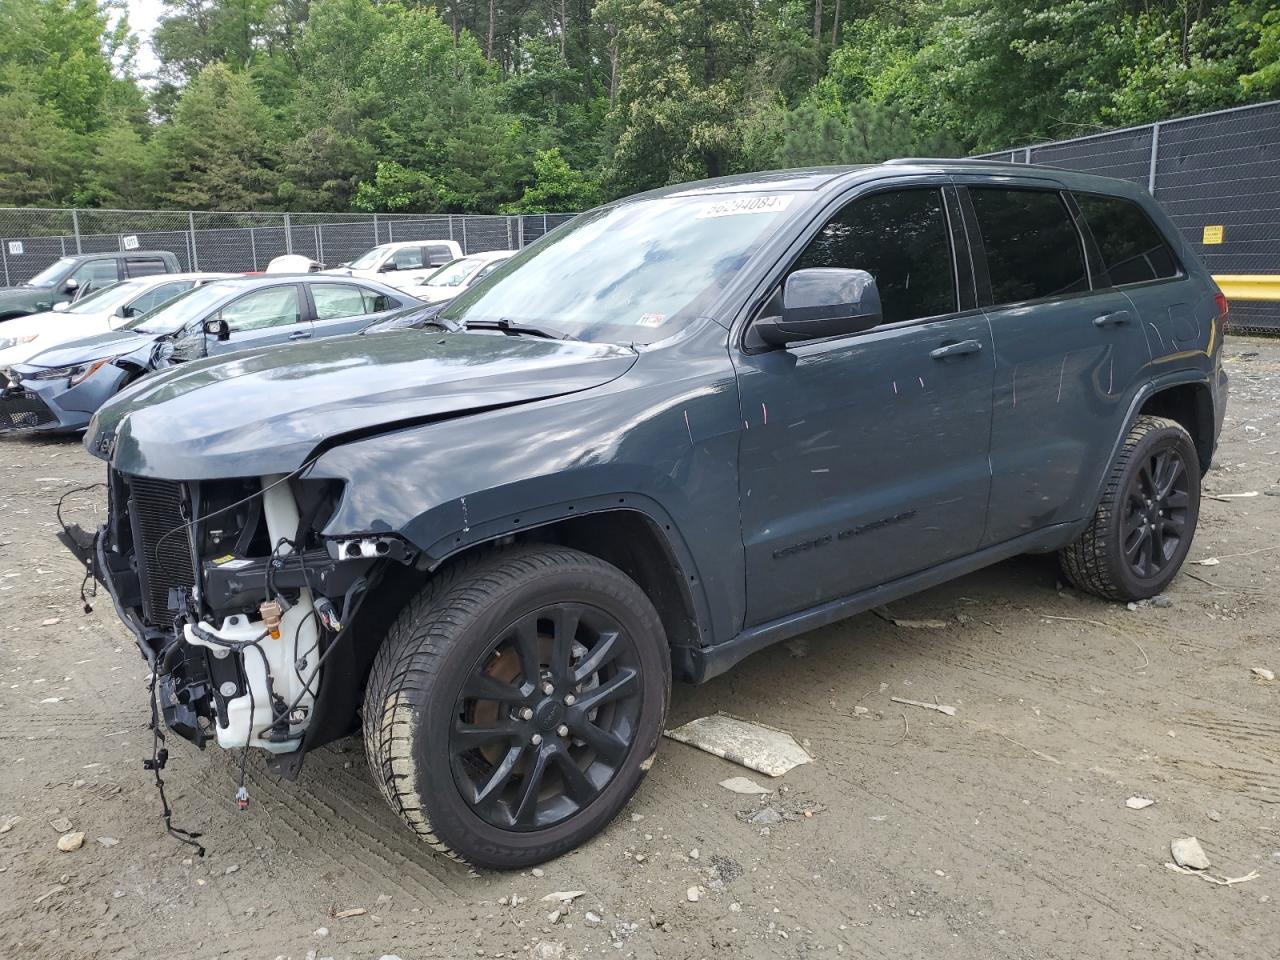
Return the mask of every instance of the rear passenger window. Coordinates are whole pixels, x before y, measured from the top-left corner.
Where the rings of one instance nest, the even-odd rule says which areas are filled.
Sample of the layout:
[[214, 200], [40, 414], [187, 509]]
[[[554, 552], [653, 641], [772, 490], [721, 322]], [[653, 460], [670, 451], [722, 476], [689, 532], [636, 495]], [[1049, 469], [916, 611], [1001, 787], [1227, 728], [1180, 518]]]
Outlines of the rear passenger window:
[[443, 245], [430, 245], [425, 248], [429, 266], [434, 266], [444, 265], [454, 259], [451, 247]]
[[138, 277], [162, 274], [168, 272], [165, 260], [158, 258], [131, 258], [126, 258], [127, 270], [130, 277]]
[[1089, 286], [1081, 240], [1067, 207], [1059, 192], [971, 187], [969, 191], [984, 246], [994, 305], [1058, 296], [1086, 290]]
[[956, 312], [956, 286], [947, 224], [940, 190], [914, 189], [879, 193], [854, 200], [825, 225], [792, 268], [840, 267], [866, 270], [876, 280], [881, 298], [884, 323], [894, 323]]
[[1144, 211], [1132, 201], [1114, 197], [1089, 194], [1075, 194], [1076, 200], [1098, 248], [1112, 285], [1121, 285], [1177, 276], [1179, 270], [1171, 249]]

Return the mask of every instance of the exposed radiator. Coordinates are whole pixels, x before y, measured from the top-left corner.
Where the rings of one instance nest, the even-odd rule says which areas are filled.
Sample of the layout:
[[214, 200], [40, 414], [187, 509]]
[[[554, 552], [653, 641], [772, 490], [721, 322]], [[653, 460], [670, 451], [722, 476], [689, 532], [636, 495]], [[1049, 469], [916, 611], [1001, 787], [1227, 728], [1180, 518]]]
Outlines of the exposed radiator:
[[170, 589], [179, 588], [187, 597], [196, 583], [191, 555], [190, 533], [181, 513], [182, 489], [179, 482], [132, 476], [128, 478], [129, 494], [129, 511], [142, 589], [143, 607], [146, 620], [154, 627], [166, 629], [173, 625], [176, 611], [169, 608]]

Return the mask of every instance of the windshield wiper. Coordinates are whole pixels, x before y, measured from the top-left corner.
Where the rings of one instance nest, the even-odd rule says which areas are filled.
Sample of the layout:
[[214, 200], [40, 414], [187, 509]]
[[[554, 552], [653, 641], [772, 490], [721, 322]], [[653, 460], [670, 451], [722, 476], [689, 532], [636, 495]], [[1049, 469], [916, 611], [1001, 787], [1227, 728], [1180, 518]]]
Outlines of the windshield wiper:
[[503, 318], [495, 320], [480, 320], [464, 322], [463, 330], [478, 329], [498, 329], [505, 333], [530, 335], [547, 339], [576, 342], [577, 338], [569, 334], [546, 327], [515, 323]]

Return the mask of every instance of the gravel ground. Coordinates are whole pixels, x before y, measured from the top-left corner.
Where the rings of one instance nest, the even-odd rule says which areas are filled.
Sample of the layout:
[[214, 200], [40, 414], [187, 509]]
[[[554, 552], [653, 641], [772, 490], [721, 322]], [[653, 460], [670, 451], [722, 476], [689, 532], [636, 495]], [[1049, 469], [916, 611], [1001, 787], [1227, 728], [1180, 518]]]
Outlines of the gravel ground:
[[[776, 792], [761, 799], [733, 795], [718, 782], [749, 771], [684, 745], [665, 740], [648, 780], [618, 820], [591, 844], [532, 873], [478, 873], [436, 857], [412, 839], [369, 783], [359, 741], [348, 740], [311, 755], [298, 782], [276, 782], [255, 757], [247, 770], [252, 807], [235, 811], [238, 757], [173, 741], [167, 779], [177, 825], [204, 832], [205, 858], [164, 835], [155, 788], [139, 762], [150, 751], [143, 663], [104, 596], [86, 616], [78, 599], [80, 568], [55, 540], [54, 502], [67, 490], [100, 478], [102, 468], [73, 440], [0, 439], [0, 956], [17, 958], [322, 957], [758, 957], [869, 956], [1011, 958], [1154, 957], [1275, 958], [1280, 932], [1280, 684], [1253, 676], [1254, 666], [1280, 672], [1277, 646], [1280, 485], [1280, 342], [1235, 337], [1228, 345], [1233, 397], [1208, 494], [1258, 494], [1205, 500], [1192, 558], [1220, 563], [1189, 565], [1160, 602], [1126, 610], [1062, 587], [1052, 557], [1019, 558], [894, 605], [894, 617], [945, 621], [945, 626], [907, 628], [868, 614], [758, 654], [706, 687], [676, 689], [672, 726], [717, 709], [793, 732], [816, 758], [768, 785]], [[1165, 869], [1172, 838], [1198, 836], [1219, 876], [1258, 876], [1228, 888]], [[547, 893], [586, 891], [553, 923]], [[893, 696], [955, 705], [955, 717], [891, 702]], [[99, 500], [95, 494], [75, 496], [70, 512], [88, 523]], [[86, 834], [81, 848], [60, 853], [58, 838], [69, 830]], [[768, 827], [744, 819], [764, 806], [781, 815]], [[1135, 795], [1155, 801], [1143, 810], [1125, 807]]]

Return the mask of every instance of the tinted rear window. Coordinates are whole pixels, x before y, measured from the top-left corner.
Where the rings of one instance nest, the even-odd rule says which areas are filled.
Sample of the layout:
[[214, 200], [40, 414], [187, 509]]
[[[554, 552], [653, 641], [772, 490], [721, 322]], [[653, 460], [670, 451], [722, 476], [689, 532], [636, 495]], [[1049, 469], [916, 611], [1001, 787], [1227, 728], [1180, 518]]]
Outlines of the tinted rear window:
[[1178, 266], [1171, 249], [1144, 211], [1132, 201], [1114, 197], [1089, 194], [1076, 194], [1076, 200], [1098, 248], [1112, 284], [1121, 285], [1177, 276]]
[[128, 257], [126, 261], [129, 276], [137, 277], [161, 274], [168, 272], [165, 260], [158, 258], [142, 258]]
[[1089, 287], [1081, 240], [1065, 203], [1057, 192], [974, 187], [969, 190], [984, 244], [994, 304], [1001, 304], [1058, 296], [1085, 290]]

